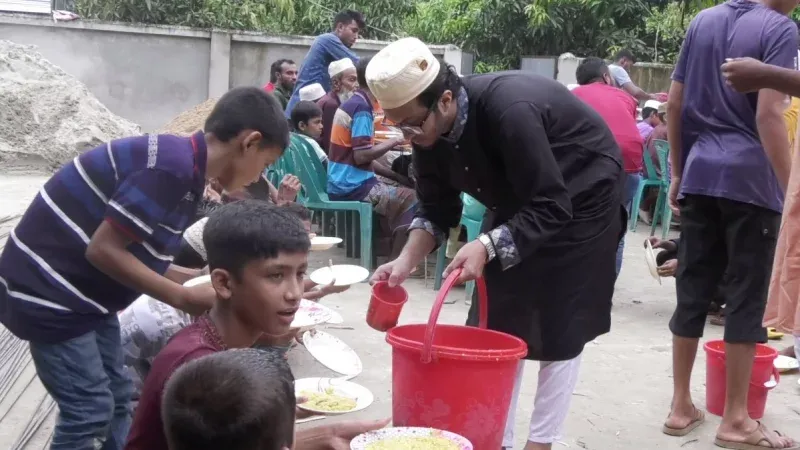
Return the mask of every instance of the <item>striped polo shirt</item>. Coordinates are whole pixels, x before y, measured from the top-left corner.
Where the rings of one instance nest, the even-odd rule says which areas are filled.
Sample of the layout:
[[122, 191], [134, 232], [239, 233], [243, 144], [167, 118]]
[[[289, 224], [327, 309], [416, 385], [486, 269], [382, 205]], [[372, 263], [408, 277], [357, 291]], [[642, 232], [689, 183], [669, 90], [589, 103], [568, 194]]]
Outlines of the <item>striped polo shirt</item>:
[[341, 105], [334, 115], [331, 133], [329, 152], [327, 192], [333, 200], [362, 200], [378, 181], [371, 167], [371, 163], [357, 165], [354, 158], [354, 152], [371, 149], [374, 143], [374, 108], [367, 94], [362, 90], [358, 90], [351, 98]]
[[91, 237], [103, 221], [110, 223], [134, 241], [127, 249], [148, 267], [160, 274], [165, 273], [179, 246], [182, 233], [193, 218], [204, 188], [207, 153], [203, 132], [188, 138], [164, 135], [141, 136], [116, 140], [84, 153], [65, 165], [47, 181], [12, 232], [0, 257], [0, 322], [21, 339], [46, 343], [58, 342], [76, 337], [91, 331], [109, 315], [125, 308], [140, 295], [99, 270], [86, 259], [85, 254]]

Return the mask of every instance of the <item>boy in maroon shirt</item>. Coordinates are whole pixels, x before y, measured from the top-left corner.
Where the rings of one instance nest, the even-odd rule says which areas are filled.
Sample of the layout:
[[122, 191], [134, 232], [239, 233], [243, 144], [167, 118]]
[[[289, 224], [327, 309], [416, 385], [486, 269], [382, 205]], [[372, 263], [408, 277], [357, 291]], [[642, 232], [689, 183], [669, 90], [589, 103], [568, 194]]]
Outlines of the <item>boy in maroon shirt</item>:
[[[212, 284], [217, 294], [217, 301], [208, 313], [175, 335], [155, 359], [144, 385], [126, 446], [126, 450], [168, 450], [161, 414], [161, 398], [166, 382], [177, 369], [188, 362], [210, 354], [230, 349], [251, 347], [264, 334], [278, 336], [287, 334], [302, 297], [310, 241], [307, 233], [297, 216], [286, 210], [255, 200], [244, 200], [222, 206], [211, 215], [203, 232]], [[360, 433], [385, 426], [388, 420], [327, 426], [304, 430], [297, 435], [295, 450], [309, 450], [338, 448]]]

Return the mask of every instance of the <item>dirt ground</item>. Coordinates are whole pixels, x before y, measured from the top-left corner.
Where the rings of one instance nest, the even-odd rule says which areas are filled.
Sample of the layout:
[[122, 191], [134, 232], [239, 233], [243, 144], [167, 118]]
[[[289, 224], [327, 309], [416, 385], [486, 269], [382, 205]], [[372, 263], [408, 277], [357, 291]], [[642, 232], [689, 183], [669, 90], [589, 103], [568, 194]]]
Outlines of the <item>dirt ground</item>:
[[[702, 427], [686, 437], [676, 438], [663, 435], [659, 429], [667, 414], [671, 393], [671, 337], [666, 324], [674, 308], [675, 288], [673, 279], [664, 279], [661, 286], [648, 275], [640, 245], [648, 232], [642, 225], [636, 233], [628, 235], [624, 266], [618, 282], [614, 303], [612, 331], [586, 346], [583, 357], [580, 380], [573, 398], [564, 436], [553, 448], [579, 448], [601, 450], [712, 449], [714, 432], [719, 419], [711, 416]], [[385, 335], [369, 328], [364, 319], [369, 297], [369, 285], [360, 283], [344, 293], [323, 299], [323, 303], [339, 311], [346, 321], [337, 328], [320, 327], [350, 344], [363, 360], [364, 372], [354, 380], [370, 389], [376, 397], [373, 405], [362, 412], [301, 425], [305, 428], [340, 420], [390, 417], [391, 413], [391, 350], [384, 340]], [[11, 384], [0, 391], [0, 448], [45, 449], [53, 424], [53, 411], [36, 430], [27, 424], [40, 422], [46, 411], [45, 395], [25, 354], [23, 344], [18, 344], [16, 353], [0, 349], [0, 354], [7, 359], [0, 361], [0, 384]], [[765, 422], [770, 426], [800, 437], [800, 390], [797, 373], [783, 376], [778, 387], [770, 393]], [[21, 213], [46, 178], [34, 175], [0, 177], [0, 217]], [[406, 283], [410, 296], [399, 323], [418, 323], [426, 321], [435, 295], [431, 281], [412, 280]], [[517, 448], [522, 449], [536, 387], [536, 362], [527, 365], [516, 424]], [[314, 360], [303, 347], [298, 347], [290, 352], [290, 362], [297, 378], [333, 375]], [[453, 305], [446, 305], [440, 318], [441, 323], [463, 324], [467, 312], [463, 289], [452, 292], [460, 301]], [[694, 399], [699, 407], [705, 406], [705, 356], [701, 349], [697, 360], [693, 380]], [[345, 263], [344, 250], [336, 250], [311, 254], [312, 269], [324, 266], [331, 257], [335, 263]], [[721, 338], [723, 329], [709, 325], [704, 340]], [[778, 348], [789, 344], [789, 338], [771, 344]], [[9, 230], [0, 227], [0, 237]], [[15, 445], [21, 437], [27, 444]]]

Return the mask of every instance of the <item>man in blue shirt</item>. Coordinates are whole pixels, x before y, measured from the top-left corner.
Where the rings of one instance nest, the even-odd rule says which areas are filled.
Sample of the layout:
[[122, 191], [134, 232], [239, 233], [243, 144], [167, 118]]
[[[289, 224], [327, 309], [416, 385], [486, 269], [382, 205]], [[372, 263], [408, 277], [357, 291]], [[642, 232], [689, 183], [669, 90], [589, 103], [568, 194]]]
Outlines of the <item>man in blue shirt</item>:
[[192, 314], [200, 314], [212, 305], [216, 295], [209, 285], [187, 288], [181, 284], [199, 272], [171, 265], [183, 232], [194, 218], [207, 179], [215, 178], [226, 190], [234, 191], [254, 181], [266, 167], [279, 158], [289, 141], [288, 125], [274, 96], [257, 87], [235, 88], [221, 97], [205, 123], [205, 130], [186, 138], [167, 135], [152, 135], [115, 140], [80, 155], [56, 172], [35, 198], [12, 233], [0, 257], [0, 322], [19, 338], [30, 342], [30, 351], [39, 378], [60, 409], [50, 450], [122, 450], [131, 423], [130, 404], [132, 385], [124, 370], [118, 313], [143, 293]]
[[790, 171], [790, 153], [783, 113], [788, 103], [785, 95], [768, 88], [749, 94], [740, 94], [727, 85], [718, 63], [730, 58], [751, 57], [775, 66], [795, 68], [797, 55], [797, 27], [787, 16], [797, 5], [797, 0], [731, 0], [700, 12], [689, 26], [672, 78], [667, 111], [668, 136], [672, 174], [669, 197], [670, 205], [681, 216], [681, 239], [676, 276], [677, 306], [670, 322], [670, 329], [673, 334], [673, 395], [670, 413], [663, 427], [663, 433], [682, 437], [704, 422], [704, 414], [693, 404], [690, 385], [692, 369], [710, 303], [719, 289], [726, 304], [725, 343], [726, 389], [724, 406], [711, 411], [723, 417], [716, 433], [715, 445], [725, 448], [799, 448], [791, 438], [783, 437], [749, 417], [747, 401], [757, 342], [766, 342], [766, 333], [762, 325], [784, 197]]
[[312, 44], [304, 60], [297, 78], [293, 94], [285, 110], [285, 116], [289, 119], [294, 106], [299, 100], [299, 90], [306, 86], [316, 83], [321, 84], [325, 92], [331, 91], [331, 83], [328, 70], [330, 63], [345, 58], [350, 58], [354, 64], [358, 62], [358, 58], [350, 49], [356, 42], [361, 32], [366, 26], [365, 21], [361, 13], [351, 10], [345, 10], [334, 16], [334, 28], [332, 32], [323, 34], [317, 37]]

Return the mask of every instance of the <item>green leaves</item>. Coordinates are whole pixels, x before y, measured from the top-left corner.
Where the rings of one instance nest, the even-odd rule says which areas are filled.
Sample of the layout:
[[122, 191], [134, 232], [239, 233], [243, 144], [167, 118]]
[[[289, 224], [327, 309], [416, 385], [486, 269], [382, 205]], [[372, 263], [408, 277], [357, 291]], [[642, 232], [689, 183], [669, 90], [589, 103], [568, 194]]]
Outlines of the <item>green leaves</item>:
[[363, 12], [369, 25], [362, 35], [369, 39], [393, 40], [403, 36], [415, 36], [429, 43], [454, 44], [476, 55], [476, 72], [518, 68], [520, 57], [525, 55], [556, 56], [568, 51], [580, 56], [591, 55], [608, 57], [621, 48], [629, 48], [643, 61], [672, 62], [679, 51], [686, 25], [699, 10], [717, 3], [712, 0], [326, 0], [168, 0], [76, 0], [78, 13], [85, 17], [104, 20], [256, 31], [281, 34], [315, 35], [330, 31], [334, 14], [344, 9], [353, 9]]

